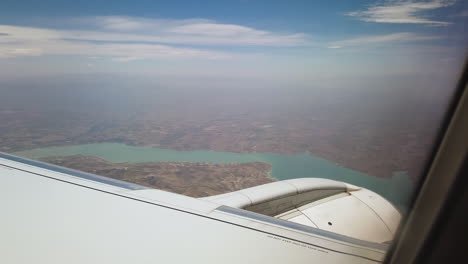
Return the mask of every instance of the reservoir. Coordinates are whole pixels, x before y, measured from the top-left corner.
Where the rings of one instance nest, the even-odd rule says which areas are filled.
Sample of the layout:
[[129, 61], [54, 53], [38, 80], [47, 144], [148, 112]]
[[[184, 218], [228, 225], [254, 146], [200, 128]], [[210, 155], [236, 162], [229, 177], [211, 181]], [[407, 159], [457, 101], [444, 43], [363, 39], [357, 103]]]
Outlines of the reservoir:
[[307, 153], [294, 155], [266, 153], [238, 153], [207, 151], [179, 151], [166, 149], [132, 146], [116, 143], [97, 143], [90, 144], [41, 148], [13, 153], [15, 155], [36, 159], [54, 156], [87, 155], [99, 157], [114, 163], [125, 162], [158, 162], [165, 161], [188, 162], [229, 163], [262, 162], [271, 164], [272, 168], [270, 176], [278, 180], [311, 177], [324, 178], [341, 181], [367, 188], [382, 195], [400, 209], [407, 208], [409, 198], [414, 185], [405, 171], [394, 172], [392, 178], [377, 178], [358, 171], [343, 167], [330, 161], [316, 157]]

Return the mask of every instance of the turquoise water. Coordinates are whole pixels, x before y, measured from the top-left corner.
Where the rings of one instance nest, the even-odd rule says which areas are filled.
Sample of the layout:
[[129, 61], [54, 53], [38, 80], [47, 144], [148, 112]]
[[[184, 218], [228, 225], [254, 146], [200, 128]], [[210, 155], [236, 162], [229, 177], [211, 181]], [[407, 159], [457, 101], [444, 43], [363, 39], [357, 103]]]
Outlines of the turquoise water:
[[120, 162], [140, 162], [163, 161], [192, 162], [227, 163], [264, 162], [272, 165], [271, 177], [279, 180], [308, 177], [317, 177], [341, 181], [364, 187], [379, 193], [400, 208], [406, 208], [413, 185], [408, 175], [404, 172], [395, 172], [393, 178], [377, 178], [351, 169], [345, 168], [327, 160], [313, 156], [307, 153], [294, 155], [263, 153], [237, 153], [206, 151], [180, 151], [165, 149], [141, 147], [115, 143], [99, 143], [93, 144], [53, 147], [42, 148], [17, 152], [13, 154], [34, 159], [53, 156], [86, 155], [96, 156], [115, 163]]

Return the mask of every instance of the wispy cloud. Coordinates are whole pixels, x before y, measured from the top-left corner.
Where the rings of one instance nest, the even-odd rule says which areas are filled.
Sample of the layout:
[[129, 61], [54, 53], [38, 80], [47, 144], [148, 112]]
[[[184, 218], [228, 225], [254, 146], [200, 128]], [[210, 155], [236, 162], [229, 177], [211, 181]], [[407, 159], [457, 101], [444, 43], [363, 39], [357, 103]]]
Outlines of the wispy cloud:
[[[67, 40], [70, 36], [71, 32], [9, 26], [4, 26], [0, 25], [0, 31], [4, 32], [8, 32], [8, 36], [0, 38], [0, 58], [49, 55], [82, 55], [88, 57], [104, 56], [108, 57], [141, 59], [154, 58], [192, 58], [215, 59], [227, 58], [231, 56], [229, 53], [206, 49], [188, 48], [157, 44], [135, 43], [105, 42]], [[121, 59], [120, 61], [130, 61]]]
[[[85, 24], [91, 21], [93, 27], [100, 29], [100, 32], [90, 31], [72, 32], [70, 37], [80, 39], [93, 39], [114, 41], [120, 39], [127, 41], [143, 41], [170, 44], [211, 45], [230, 45], [234, 46], [239, 45], [266, 46], [295, 46], [307, 44], [307, 35], [300, 33], [279, 33], [257, 29], [240, 25], [218, 23], [212, 20], [200, 19], [184, 19], [180, 20], [166, 19], [154, 19], [127, 17], [94, 17], [77, 20]], [[108, 34], [101, 35], [102, 31]]]
[[232, 57], [231, 53], [216, 50], [211, 46], [275, 46], [282, 47], [304, 45], [307, 41], [307, 36], [303, 34], [286, 34], [270, 32], [239, 25], [217, 23], [213, 21], [200, 19], [178, 20], [151, 19], [127, 17], [90, 17], [73, 19], [72, 20], [80, 30], [74, 29], [66, 30], [62, 29], [40, 28], [0, 25], [0, 57], [36, 56], [46, 54], [60, 54], [98, 56], [113, 56], [116, 61], [128, 61], [137, 59], [163, 57], [191, 57], [211, 59], [218, 59]]
[[330, 45], [326, 48], [333, 49], [339, 49], [343, 47], [344, 46], [336, 45], [337, 44], [333, 44], [331, 45]]
[[169, 19], [155, 19], [127, 17], [110, 16], [112, 17], [100, 17], [84, 18], [77, 20], [85, 24], [93, 21], [93, 25], [100, 29], [117, 33], [142, 32], [160, 42], [171, 43], [207, 44], [254, 45], [291, 46], [302, 45], [307, 42], [305, 34], [298, 33], [294, 34], [278, 33], [257, 29], [241, 25], [231, 24], [222, 24], [215, 21], [204, 19], [183, 19], [179, 20]]
[[0, 45], [0, 58], [22, 57], [27, 56], [39, 56], [44, 54], [42, 50], [37, 48], [29, 48], [13, 46], [6, 46]]
[[439, 39], [435, 36], [430, 36], [413, 33], [405, 32], [395, 33], [382, 35], [370, 36], [365, 36], [344, 40], [333, 42], [327, 47], [333, 49], [342, 48], [348, 46], [360, 46], [373, 44], [372, 45], [392, 44], [396, 43], [430, 40]]
[[91, 17], [79, 17], [73, 18], [71, 22], [84, 26], [90, 26], [93, 28], [97, 28], [108, 31], [118, 31], [123, 32], [128, 31], [135, 32], [139, 31], [152, 32], [160, 32], [166, 29], [170, 29], [179, 26], [201, 23], [215, 23], [214, 21], [205, 19], [158, 19], [138, 17], [122, 16], [95, 16]]
[[443, 0], [421, 1], [391, 1], [385, 0], [375, 5], [368, 7], [367, 10], [348, 13], [347, 15], [355, 17], [363, 21], [381, 23], [399, 23], [418, 24], [441, 25], [446, 25], [451, 24], [448, 22], [440, 21], [428, 19], [423, 12], [445, 7], [452, 6], [457, 0]]

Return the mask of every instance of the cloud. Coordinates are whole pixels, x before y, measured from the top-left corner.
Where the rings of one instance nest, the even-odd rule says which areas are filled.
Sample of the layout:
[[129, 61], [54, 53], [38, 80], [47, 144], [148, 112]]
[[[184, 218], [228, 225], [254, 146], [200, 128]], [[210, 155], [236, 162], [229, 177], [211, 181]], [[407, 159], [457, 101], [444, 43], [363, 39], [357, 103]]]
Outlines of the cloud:
[[[98, 16], [99, 17], [83, 18], [76, 21], [89, 25], [91, 20], [92, 27], [97, 28], [114, 33], [114, 35], [108, 37], [130, 37], [125, 35], [118, 35], [123, 33], [125, 34], [132, 33], [131, 38], [142, 38], [146, 41], [152, 41], [164, 43], [207, 45], [249, 45], [272, 46], [295, 46], [307, 44], [307, 35], [300, 33], [277, 33], [269, 31], [261, 30], [241, 25], [216, 23], [218, 22], [205, 19], [153, 19], [133, 17], [111, 16], [104, 17]], [[85, 38], [86, 34], [82, 32], [81, 38]], [[135, 32], [143, 35], [135, 34]]]
[[121, 62], [126, 62], [140, 59], [137, 57], [116, 57], [118, 58], [113, 58], [112, 61]]
[[231, 55], [227, 53], [204, 49], [173, 47], [168, 45], [154, 44], [130, 43], [83, 41], [71, 41], [66, 39], [75, 34], [67, 31], [60, 31], [54, 30], [0, 25], [0, 31], [5, 32], [9, 32], [7, 36], [0, 38], [0, 57], [6, 58], [28, 56], [37, 56], [49, 54], [54, 55], [85, 55], [89, 57], [105, 56], [112, 57], [130, 57], [138, 59], [153, 58], [193, 58], [214, 59], [229, 58]]
[[72, 23], [73, 29], [62, 29], [40, 28], [5, 25], [0, 25], [0, 57], [38, 56], [48, 54], [100, 56], [113, 56], [115, 61], [127, 61], [139, 59], [167, 57], [178, 58], [191, 58], [220, 59], [233, 57], [233, 53], [220, 51], [205, 46], [227, 46], [231, 47], [242, 46], [268, 46], [285, 47], [303, 45], [308, 42], [306, 34], [284, 34], [261, 30], [239, 25], [217, 23], [213, 21], [200, 19], [171, 20], [167, 19], [155, 19], [109, 16], [111, 17], [92, 17], [71, 19], [63, 24]]
[[174, 28], [168, 31], [177, 33], [195, 35], [220, 36], [240, 36], [244, 35], [265, 36], [269, 34], [268, 32], [264, 31], [256, 30], [248, 27], [236, 25], [228, 24], [203, 23], [198, 23], [196, 24], [192, 24], [180, 26]]
[[212, 20], [202, 19], [155, 19], [139, 17], [119, 16], [95, 16], [93, 17], [81, 17], [73, 18], [71, 22], [84, 26], [89, 26], [93, 28], [98, 28], [103, 30], [118, 31], [122, 32], [126, 31], [130, 31], [134, 32], [138, 31], [153, 32], [163, 31], [165, 29], [170, 29], [179, 26], [201, 23], [212, 23]]
[[0, 58], [11, 58], [15, 57], [34, 56], [38, 56], [43, 55], [43, 53], [41, 49], [33, 48], [20, 47], [10, 46], [6, 46], [4, 47], [0, 46]]
[[347, 46], [356, 46], [367, 45], [374, 44], [372, 45], [393, 44], [396, 42], [410, 42], [417, 41], [432, 40], [440, 38], [435, 36], [430, 36], [413, 33], [405, 32], [400, 33], [395, 33], [382, 35], [370, 36], [366, 36], [360, 37], [344, 40], [334, 42], [329, 45], [328, 48], [341, 48]]
[[369, 7], [364, 11], [351, 12], [346, 15], [356, 17], [360, 20], [368, 22], [385, 23], [399, 23], [418, 24], [441, 25], [441, 26], [451, 24], [448, 22], [431, 20], [422, 15], [423, 12], [446, 7], [451, 6], [457, 1], [455, 0], [444, 0], [420, 1], [391, 1], [385, 0], [378, 4]]
[[279, 33], [257, 29], [240, 25], [218, 23], [212, 20], [200, 19], [183, 19], [179, 20], [167, 19], [152, 19], [133, 17], [123, 17], [113, 16], [101, 17], [94, 17], [76, 18], [72, 20], [81, 27], [89, 28], [86, 30], [75, 30], [67, 32], [69, 38], [83, 40], [151, 42], [169, 44], [200, 45], [252, 46], [276, 46], [280, 47], [304, 45], [308, 43], [308, 35], [300, 33]]
[[146, 23], [137, 19], [129, 19], [125, 17], [101, 17], [96, 19], [100, 22], [103, 27], [108, 29], [115, 30], [127, 31], [128, 30], [139, 30], [148, 26], [151, 26]]

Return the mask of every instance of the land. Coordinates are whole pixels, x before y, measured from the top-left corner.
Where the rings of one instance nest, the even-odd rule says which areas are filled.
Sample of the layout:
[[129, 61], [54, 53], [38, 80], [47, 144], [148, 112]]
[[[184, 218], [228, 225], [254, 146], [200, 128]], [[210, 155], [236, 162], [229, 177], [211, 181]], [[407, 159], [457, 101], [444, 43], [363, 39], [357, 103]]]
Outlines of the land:
[[228, 152], [248, 153], [253, 152], [291, 154], [308, 152], [314, 155], [334, 162], [342, 166], [357, 170], [378, 177], [391, 177], [394, 171], [406, 171], [413, 177], [419, 174], [434, 134], [428, 127], [414, 124], [394, 126], [400, 121], [395, 119], [392, 123], [376, 120], [370, 121], [357, 117], [337, 118], [332, 120], [311, 116], [262, 116], [245, 113], [228, 116], [217, 114], [214, 118], [212, 113], [184, 116], [184, 113], [168, 115], [136, 114], [130, 117], [109, 119], [84, 113], [44, 112], [14, 111], [0, 111], [0, 151], [13, 152], [42, 147], [109, 142], [123, 143], [131, 145], [180, 150], [208, 150]]
[[100, 158], [92, 156], [76, 155], [64, 157], [49, 157], [41, 159], [43, 161], [61, 166], [80, 170], [95, 174], [167, 191], [195, 197], [203, 197], [226, 193], [275, 181], [267, 175], [271, 170], [271, 165], [267, 163], [256, 162], [246, 163], [232, 163], [224, 164], [202, 163], [178, 162], [155, 162], [133, 163], [112, 163]]
[[[444, 104], [448, 102], [446, 90], [432, 95], [430, 89], [421, 85], [395, 87], [374, 89], [366, 88], [343, 89], [339, 92], [324, 89], [313, 92], [308, 89], [211, 89], [206, 88], [174, 89], [153, 88], [147, 89], [131, 87], [119, 88], [107, 83], [101, 85], [98, 93], [90, 83], [79, 87], [71, 85], [55, 84], [45, 87], [36, 84], [28, 84], [34, 88], [0, 85], [3, 90], [0, 99], [0, 151], [13, 152], [42, 147], [110, 142], [124, 143], [130, 145], [180, 150], [206, 150], [243, 153], [259, 152], [267, 153], [293, 154], [306, 152], [349, 168], [377, 177], [391, 177], [397, 171], [407, 172], [413, 179], [417, 179], [429, 154], [443, 114]], [[375, 87], [384, 85], [376, 82]], [[86, 171], [86, 166], [78, 168]]]

